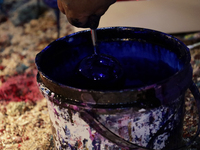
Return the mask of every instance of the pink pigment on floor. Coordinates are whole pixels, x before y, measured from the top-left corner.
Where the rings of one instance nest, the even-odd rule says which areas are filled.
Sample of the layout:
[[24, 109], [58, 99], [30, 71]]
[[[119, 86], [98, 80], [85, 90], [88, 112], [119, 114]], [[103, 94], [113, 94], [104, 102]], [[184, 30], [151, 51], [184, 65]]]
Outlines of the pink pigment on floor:
[[22, 101], [34, 101], [41, 100], [43, 97], [38, 88], [36, 78], [37, 70], [35, 69], [26, 73], [10, 77], [6, 82], [4, 82], [0, 88], [0, 100], [3, 101], [9, 102], [13, 101], [17, 102]]

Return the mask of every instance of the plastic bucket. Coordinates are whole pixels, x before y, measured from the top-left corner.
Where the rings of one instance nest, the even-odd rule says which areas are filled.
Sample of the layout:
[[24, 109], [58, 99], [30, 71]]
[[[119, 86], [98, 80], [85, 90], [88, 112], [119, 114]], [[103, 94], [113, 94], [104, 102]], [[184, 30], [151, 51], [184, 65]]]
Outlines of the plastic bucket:
[[125, 77], [122, 84], [118, 88], [106, 86], [99, 88], [92, 82], [79, 78], [76, 71], [78, 63], [85, 57], [92, 54], [93, 50], [90, 31], [81, 31], [59, 39], [53, 42], [49, 45], [36, 56], [36, 65], [39, 72], [37, 76], [37, 81], [40, 89], [47, 100], [55, 145], [56, 149], [64, 149], [77, 150], [81, 149], [88, 150], [114, 150], [151, 149], [162, 150], [178, 149], [189, 146], [198, 134], [200, 130], [188, 144], [182, 144], [182, 136], [184, 112], [184, 94], [189, 87], [197, 102], [199, 109], [199, 92], [192, 80], [192, 69], [190, 63], [190, 54], [188, 48], [181, 42], [175, 38], [167, 34], [152, 30], [140, 28], [126, 27], [112, 27], [110, 28], [102, 28], [97, 30], [98, 44], [101, 53], [107, 54], [115, 57], [121, 64], [124, 70]]

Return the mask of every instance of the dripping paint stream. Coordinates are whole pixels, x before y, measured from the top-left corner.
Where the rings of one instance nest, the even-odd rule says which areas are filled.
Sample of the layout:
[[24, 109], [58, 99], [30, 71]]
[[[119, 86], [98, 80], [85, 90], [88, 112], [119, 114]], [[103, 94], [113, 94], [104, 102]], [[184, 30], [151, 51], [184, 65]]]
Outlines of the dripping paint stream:
[[97, 44], [96, 46], [97, 37], [96, 30], [95, 29], [91, 29], [91, 35], [94, 49], [94, 54], [97, 55]]

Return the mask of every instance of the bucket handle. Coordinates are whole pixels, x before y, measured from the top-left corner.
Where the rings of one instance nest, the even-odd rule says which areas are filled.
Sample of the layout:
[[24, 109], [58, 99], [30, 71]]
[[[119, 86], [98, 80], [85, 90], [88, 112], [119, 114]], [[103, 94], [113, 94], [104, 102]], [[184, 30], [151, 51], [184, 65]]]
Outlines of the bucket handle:
[[[104, 137], [105, 137], [110, 141], [121, 147], [122, 147], [128, 150], [154, 150], [149, 148], [140, 146], [132, 143], [120, 137], [111, 131], [101, 123], [98, 121], [96, 117], [91, 114], [93, 113], [91, 113], [86, 110], [81, 110], [80, 113], [80, 117], [94, 129], [100, 134]], [[198, 109], [198, 113], [199, 119], [198, 128], [196, 133], [190, 140], [190, 141], [183, 145], [177, 148], [173, 149], [174, 150], [182, 149], [182, 148], [190, 146], [195, 140], [198, 136], [200, 132], [200, 93], [197, 87], [193, 81], [192, 82], [189, 88], [194, 97], [196, 101], [196, 104]]]
[[[154, 149], [150, 149], [140, 146], [139, 146], [128, 141], [120, 137], [111, 131], [96, 119], [96, 117], [92, 116], [92, 114], [86, 110], [82, 110], [81, 112], [80, 110], [80, 117], [88, 124], [100, 134], [107, 139], [115, 144], [128, 150], [152, 150]], [[99, 150], [98, 148], [97, 150]]]
[[196, 133], [187, 143], [177, 148], [173, 149], [174, 150], [178, 150], [189, 146], [192, 145], [192, 144], [198, 136], [200, 133], [200, 93], [196, 85], [193, 81], [191, 81], [191, 85], [189, 86], [189, 90], [190, 90], [193, 96], [196, 101], [196, 105], [198, 110], [198, 115], [199, 119], [198, 126]]

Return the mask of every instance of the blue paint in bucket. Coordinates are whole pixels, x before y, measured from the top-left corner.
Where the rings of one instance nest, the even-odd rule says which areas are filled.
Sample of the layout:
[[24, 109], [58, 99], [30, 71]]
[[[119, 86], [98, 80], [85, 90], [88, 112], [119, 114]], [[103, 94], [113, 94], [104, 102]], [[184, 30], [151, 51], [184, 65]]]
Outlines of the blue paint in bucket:
[[[125, 74], [122, 80], [115, 82], [108, 81], [103, 83], [87, 80], [77, 74], [77, 65], [83, 58], [93, 53], [92, 43], [89, 31], [84, 31], [72, 34], [54, 41], [36, 56], [36, 64], [39, 71], [37, 79], [40, 88], [47, 100], [54, 136], [54, 141], [57, 149], [65, 149], [70, 147], [72, 149], [118, 149], [161, 149], [166, 150], [173, 149], [177, 149], [182, 146], [182, 127], [184, 115], [184, 95], [186, 90], [190, 87], [194, 86], [192, 80], [192, 69], [190, 63], [190, 54], [188, 48], [181, 42], [172, 36], [156, 31], [147, 29], [126, 27], [99, 28], [97, 31], [99, 43], [98, 43], [101, 53], [110, 55], [116, 58], [123, 67]], [[68, 131], [67, 134], [62, 129], [67, 127]]]

